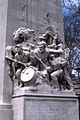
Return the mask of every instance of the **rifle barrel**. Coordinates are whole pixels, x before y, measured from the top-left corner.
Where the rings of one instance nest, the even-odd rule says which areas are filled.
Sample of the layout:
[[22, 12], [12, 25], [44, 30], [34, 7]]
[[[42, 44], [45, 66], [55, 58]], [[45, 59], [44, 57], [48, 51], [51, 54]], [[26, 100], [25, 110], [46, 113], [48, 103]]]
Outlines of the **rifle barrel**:
[[5, 58], [12, 61], [12, 62], [16, 62], [24, 66], [25, 68], [25, 64], [20, 61], [16, 61], [16, 60], [11, 58], [7, 56]]

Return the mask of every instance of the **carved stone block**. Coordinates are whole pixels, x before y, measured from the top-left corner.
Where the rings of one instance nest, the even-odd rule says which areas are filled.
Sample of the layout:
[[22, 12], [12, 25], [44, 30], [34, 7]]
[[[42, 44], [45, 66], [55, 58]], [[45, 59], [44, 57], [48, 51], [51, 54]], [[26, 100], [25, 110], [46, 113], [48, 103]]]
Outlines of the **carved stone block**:
[[34, 94], [27, 93], [23, 93], [25, 94], [18, 94], [13, 96], [14, 115], [14, 119], [12, 120], [79, 120], [78, 111], [78, 102], [76, 96], [74, 95], [63, 93], [60, 94], [60, 93], [52, 95], [50, 94], [38, 94], [32, 93]]

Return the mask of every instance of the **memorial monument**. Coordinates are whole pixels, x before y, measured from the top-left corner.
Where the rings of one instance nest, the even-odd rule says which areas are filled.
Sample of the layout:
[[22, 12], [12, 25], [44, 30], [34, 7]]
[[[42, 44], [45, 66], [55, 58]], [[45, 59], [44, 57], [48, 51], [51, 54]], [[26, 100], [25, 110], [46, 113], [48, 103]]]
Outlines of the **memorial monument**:
[[38, 1], [34, 0], [16, 0], [12, 1], [12, 0], [8, 1], [4, 0], [4, 3], [2, 0], [0, 1], [1, 9], [2, 7], [0, 18], [1, 28], [0, 37], [1, 35], [0, 45], [1, 55], [1, 59], [0, 63], [2, 67], [0, 69], [1, 74], [0, 93], [0, 119], [3, 120], [59, 120], [79, 120], [78, 99], [74, 92], [73, 87], [73, 86], [69, 73], [67, 64], [69, 56], [70, 49], [65, 47], [63, 28], [62, 16], [61, 1], [59, 0], [42, 0]]

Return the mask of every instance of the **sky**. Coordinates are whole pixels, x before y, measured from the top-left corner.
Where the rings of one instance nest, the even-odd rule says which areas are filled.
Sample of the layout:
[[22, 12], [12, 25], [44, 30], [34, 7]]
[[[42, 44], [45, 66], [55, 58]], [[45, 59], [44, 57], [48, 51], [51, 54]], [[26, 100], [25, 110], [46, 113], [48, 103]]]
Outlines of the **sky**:
[[76, 4], [78, 4], [79, 1], [80, 3], [80, 0], [71, 0]]
[[[64, 0], [65, 6], [69, 7], [67, 8], [72, 8], [72, 11], [71, 9], [67, 9], [66, 7], [63, 7], [63, 16], [65, 14], [69, 14], [70, 12], [74, 12], [74, 10], [71, 6], [70, 2], [68, 1], [70, 0]], [[78, 5], [79, 2], [80, 4], [80, 0], [71, 0], [77, 7]], [[62, 6], [64, 6], [63, 4]]]
[[[80, 0], [70, 0], [76, 5], [78, 5], [78, 2], [80, 2]], [[64, 1], [66, 5], [70, 5], [68, 0], [64, 0]]]

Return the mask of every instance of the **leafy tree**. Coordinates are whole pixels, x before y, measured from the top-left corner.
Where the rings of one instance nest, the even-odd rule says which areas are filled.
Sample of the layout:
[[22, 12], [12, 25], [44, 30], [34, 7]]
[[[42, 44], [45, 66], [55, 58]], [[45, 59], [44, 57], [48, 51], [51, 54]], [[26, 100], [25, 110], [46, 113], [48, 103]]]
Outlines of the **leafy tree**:
[[[65, 41], [66, 45], [71, 49], [70, 56], [69, 64], [70, 64], [71, 69], [73, 69], [77, 71], [79, 73], [80, 71], [80, 2], [77, 1], [77, 4], [74, 3], [73, 0], [62, 0], [63, 12], [64, 27], [64, 31]], [[80, 74], [77, 74], [79, 75], [80, 75]]]

